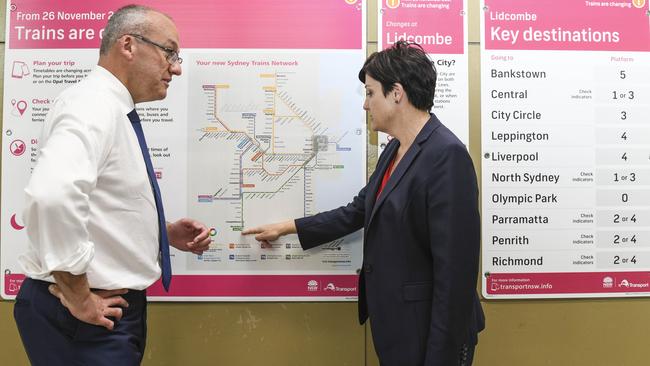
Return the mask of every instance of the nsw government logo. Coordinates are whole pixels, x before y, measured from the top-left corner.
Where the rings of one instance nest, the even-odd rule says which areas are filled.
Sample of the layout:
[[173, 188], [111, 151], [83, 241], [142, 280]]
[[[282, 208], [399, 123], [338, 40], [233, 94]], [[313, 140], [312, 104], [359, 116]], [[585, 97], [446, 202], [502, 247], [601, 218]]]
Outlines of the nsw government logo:
[[307, 290], [311, 292], [316, 291], [318, 291], [318, 282], [315, 280], [310, 280], [307, 284]]
[[613, 280], [611, 277], [607, 276], [608, 277], [604, 277], [602, 283], [603, 288], [612, 288], [613, 286], [614, 281]]

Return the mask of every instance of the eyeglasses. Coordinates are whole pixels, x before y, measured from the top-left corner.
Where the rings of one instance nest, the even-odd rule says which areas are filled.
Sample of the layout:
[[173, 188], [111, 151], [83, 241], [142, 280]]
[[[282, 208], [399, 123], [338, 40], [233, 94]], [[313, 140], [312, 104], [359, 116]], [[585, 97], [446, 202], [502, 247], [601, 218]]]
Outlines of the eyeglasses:
[[127, 34], [146, 43], [150, 44], [159, 48], [165, 52], [167, 61], [170, 65], [174, 65], [175, 63], [182, 64], [183, 60], [180, 56], [178, 52], [170, 48], [161, 45], [157, 43], [152, 41], [145, 37], [141, 35], [135, 34]]

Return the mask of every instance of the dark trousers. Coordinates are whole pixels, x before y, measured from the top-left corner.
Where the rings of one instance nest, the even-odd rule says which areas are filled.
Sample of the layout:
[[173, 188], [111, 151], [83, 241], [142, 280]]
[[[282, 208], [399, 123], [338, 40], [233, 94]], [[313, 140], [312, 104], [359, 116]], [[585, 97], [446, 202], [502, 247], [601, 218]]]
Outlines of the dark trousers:
[[14, 308], [14, 317], [26, 352], [32, 365], [37, 366], [43, 365], [52, 366], [92, 365], [121, 366], [139, 365], [144, 354], [146, 339], [146, 296], [145, 291], [130, 290], [127, 294], [122, 295], [129, 304], [129, 308], [123, 308], [123, 318], [119, 321], [115, 321], [114, 331], [110, 331], [103, 327], [88, 324], [78, 320], [63, 306], [58, 298], [49, 293], [48, 287], [51, 283], [27, 278], [23, 283], [17, 296]]

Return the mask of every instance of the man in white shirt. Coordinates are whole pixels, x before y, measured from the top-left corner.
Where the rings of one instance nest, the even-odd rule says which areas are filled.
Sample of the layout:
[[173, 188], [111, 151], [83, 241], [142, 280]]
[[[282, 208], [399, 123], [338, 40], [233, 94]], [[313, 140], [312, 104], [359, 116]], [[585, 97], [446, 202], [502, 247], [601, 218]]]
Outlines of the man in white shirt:
[[28, 357], [33, 365], [138, 365], [141, 361], [146, 340], [146, 296], [144, 290], [162, 275], [164, 287], [168, 288], [170, 279], [169, 244], [180, 250], [200, 254], [210, 246], [209, 230], [204, 225], [189, 218], [170, 223], [165, 222], [160, 194], [135, 108], [136, 103], [164, 99], [173, 76], [181, 74], [178, 32], [168, 16], [147, 7], [127, 6], [114, 13], [104, 31], [98, 65], [83, 81], [61, 93], [48, 115], [44, 127], [39, 158], [26, 189], [26, 208], [24, 214], [30, 249], [20, 259], [27, 277], [17, 297], [14, 314]]

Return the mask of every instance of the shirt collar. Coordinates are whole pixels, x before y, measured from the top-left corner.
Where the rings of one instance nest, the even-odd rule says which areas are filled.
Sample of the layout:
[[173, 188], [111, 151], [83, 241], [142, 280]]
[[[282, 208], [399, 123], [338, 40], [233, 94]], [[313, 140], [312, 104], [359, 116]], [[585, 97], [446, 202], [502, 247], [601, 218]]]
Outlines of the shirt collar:
[[101, 66], [97, 65], [93, 72], [88, 76], [100, 79], [108, 85], [109, 89], [124, 106], [126, 110], [130, 111], [135, 108], [134, 102], [130, 93], [123, 83], [109, 71]]

